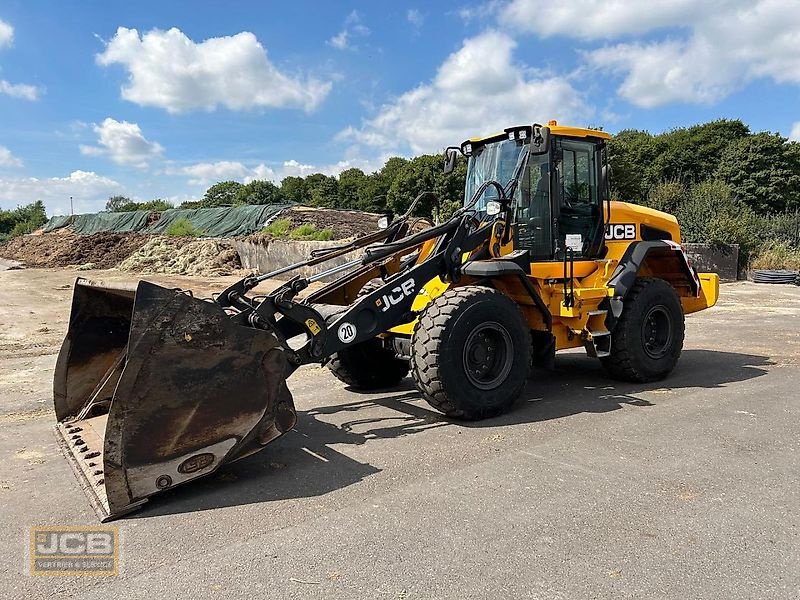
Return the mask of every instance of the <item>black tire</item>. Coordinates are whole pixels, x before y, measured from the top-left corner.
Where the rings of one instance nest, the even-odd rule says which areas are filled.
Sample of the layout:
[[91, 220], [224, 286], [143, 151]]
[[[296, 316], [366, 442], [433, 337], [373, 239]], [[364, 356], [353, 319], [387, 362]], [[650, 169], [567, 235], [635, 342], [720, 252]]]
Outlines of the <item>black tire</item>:
[[333, 355], [328, 363], [328, 367], [334, 375], [338, 379], [356, 390], [366, 391], [396, 386], [408, 373], [409, 369], [408, 361], [398, 358], [393, 350], [385, 347], [382, 339], [374, 338], [344, 349]]
[[525, 386], [531, 359], [531, 341], [529, 328], [518, 306], [509, 298], [497, 290], [481, 286], [465, 286], [447, 290], [432, 301], [421, 315], [415, 327], [412, 338], [412, 375], [418, 388], [427, 402], [439, 411], [450, 417], [472, 420], [487, 418], [504, 412], [510, 408]]
[[608, 373], [616, 379], [635, 382], [651, 382], [661, 380], [673, 370], [682, 352], [685, 329], [684, 316], [678, 295], [673, 287], [664, 280], [653, 278], [638, 278], [624, 300], [623, 311], [611, 334], [611, 355], [600, 360]]
[[[383, 340], [375, 338], [344, 349], [333, 355], [328, 363], [328, 367], [335, 377], [355, 390], [367, 391], [396, 386], [408, 374], [409, 368], [408, 361], [397, 357], [394, 351], [384, 346]], [[366, 283], [357, 296], [369, 294], [384, 285], [383, 281], [376, 278]]]

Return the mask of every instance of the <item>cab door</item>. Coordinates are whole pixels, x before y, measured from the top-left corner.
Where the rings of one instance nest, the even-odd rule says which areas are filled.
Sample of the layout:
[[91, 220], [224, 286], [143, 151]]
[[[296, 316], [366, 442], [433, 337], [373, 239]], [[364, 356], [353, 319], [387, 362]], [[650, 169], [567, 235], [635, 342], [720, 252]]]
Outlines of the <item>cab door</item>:
[[602, 256], [604, 248], [603, 195], [601, 188], [601, 174], [603, 142], [571, 138], [556, 138], [552, 147], [553, 173], [551, 181], [553, 208], [555, 259], [562, 259], [567, 249], [572, 249], [572, 255], [576, 260], [596, 258]]

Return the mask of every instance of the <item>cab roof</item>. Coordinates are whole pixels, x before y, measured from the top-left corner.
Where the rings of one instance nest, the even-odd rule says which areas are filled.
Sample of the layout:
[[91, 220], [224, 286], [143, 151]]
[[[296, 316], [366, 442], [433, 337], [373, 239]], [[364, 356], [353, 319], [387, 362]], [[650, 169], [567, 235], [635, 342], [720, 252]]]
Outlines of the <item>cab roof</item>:
[[[587, 137], [599, 138], [607, 140], [611, 139], [611, 135], [607, 132], [595, 129], [559, 125], [556, 121], [552, 120], [546, 125], [550, 128], [551, 135], [571, 137], [576, 137], [589, 138]], [[505, 136], [505, 132], [499, 132], [491, 135], [471, 138], [468, 141], [472, 143], [486, 142], [490, 140], [494, 140]]]

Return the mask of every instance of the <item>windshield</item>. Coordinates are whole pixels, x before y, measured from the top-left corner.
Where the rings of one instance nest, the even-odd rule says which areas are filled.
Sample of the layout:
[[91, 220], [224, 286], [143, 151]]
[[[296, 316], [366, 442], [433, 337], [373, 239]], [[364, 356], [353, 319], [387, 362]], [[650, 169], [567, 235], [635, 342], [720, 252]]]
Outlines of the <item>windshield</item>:
[[[466, 179], [464, 203], [468, 203], [481, 185], [487, 181], [496, 179], [504, 188], [518, 171], [518, 169], [527, 156], [528, 145], [516, 140], [504, 140], [477, 148], [469, 160]], [[484, 211], [488, 201], [497, 199], [498, 191], [493, 187], [489, 187], [484, 192], [473, 208], [478, 211]]]

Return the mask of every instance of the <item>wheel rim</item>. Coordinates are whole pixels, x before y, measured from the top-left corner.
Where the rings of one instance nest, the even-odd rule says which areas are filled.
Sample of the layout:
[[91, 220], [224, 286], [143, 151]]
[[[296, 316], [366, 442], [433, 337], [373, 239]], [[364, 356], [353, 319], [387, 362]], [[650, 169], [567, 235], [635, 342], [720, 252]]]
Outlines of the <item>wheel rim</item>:
[[667, 355], [671, 346], [673, 336], [672, 317], [670, 313], [666, 307], [662, 305], [655, 305], [646, 314], [643, 321], [642, 334], [642, 339], [645, 351], [650, 358], [659, 359]]
[[510, 334], [503, 326], [495, 322], [488, 322], [476, 327], [470, 334], [465, 343], [463, 353], [463, 367], [469, 381], [476, 387], [483, 390], [490, 390], [496, 388], [504, 382], [511, 369], [513, 361], [513, 346]]

